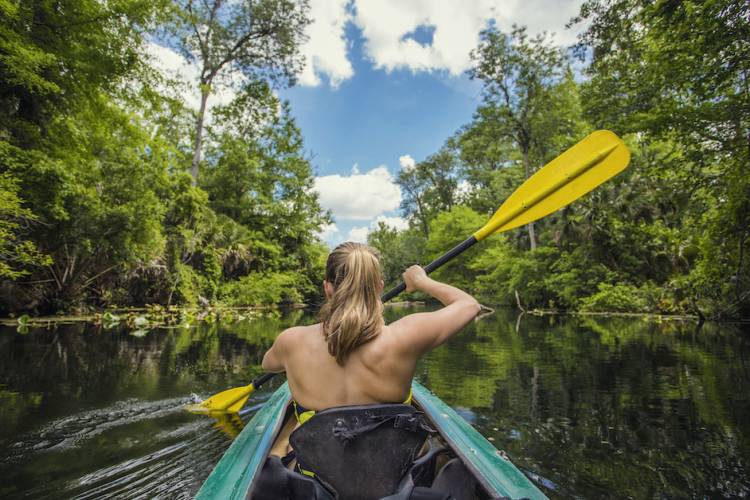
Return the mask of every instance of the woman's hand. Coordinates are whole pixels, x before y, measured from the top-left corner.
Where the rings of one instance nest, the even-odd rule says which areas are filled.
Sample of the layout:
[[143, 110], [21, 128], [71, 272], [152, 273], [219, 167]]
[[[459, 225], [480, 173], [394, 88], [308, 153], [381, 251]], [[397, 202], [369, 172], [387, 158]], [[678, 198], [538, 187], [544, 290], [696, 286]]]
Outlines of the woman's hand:
[[413, 265], [406, 270], [402, 275], [403, 280], [406, 286], [406, 292], [411, 292], [419, 289], [420, 283], [428, 276], [422, 267], [418, 265]]

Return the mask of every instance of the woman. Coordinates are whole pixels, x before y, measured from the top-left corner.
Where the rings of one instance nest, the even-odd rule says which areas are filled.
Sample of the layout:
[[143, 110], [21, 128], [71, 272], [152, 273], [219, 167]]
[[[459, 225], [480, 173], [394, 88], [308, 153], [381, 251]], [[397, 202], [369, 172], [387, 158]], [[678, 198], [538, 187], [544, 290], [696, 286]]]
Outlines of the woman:
[[[335, 247], [327, 259], [324, 286], [326, 301], [320, 312], [321, 323], [290, 328], [280, 334], [263, 358], [262, 366], [265, 371], [285, 372], [296, 409], [297, 427], [317, 411], [338, 406], [393, 402], [409, 402], [411, 382], [420, 357], [445, 342], [459, 331], [479, 313], [481, 307], [472, 296], [456, 288], [429, 278], [420, 266], [412, 266], [402, 274], [407, 292], [419, 290], [439, 300], [445, 306], [439, 310], [408, 315], [388, 325], [384, 324], [381, 297], [384, 285], [378, 258], [374, 250], [363, 244], [348, 242]], [[276, 446], [273, 454], [284, 455], [284, 450]]]

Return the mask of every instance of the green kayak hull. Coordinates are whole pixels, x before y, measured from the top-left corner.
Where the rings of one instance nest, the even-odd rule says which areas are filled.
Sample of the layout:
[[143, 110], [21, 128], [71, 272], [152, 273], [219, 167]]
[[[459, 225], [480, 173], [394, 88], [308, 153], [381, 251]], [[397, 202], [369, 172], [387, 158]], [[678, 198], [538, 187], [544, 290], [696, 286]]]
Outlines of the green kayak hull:
[[[514, 498], [542, 499], [547, 497], [501, 452], [497, 449], [449, 406], [419, 383], [414, 380], [412, 388], [414, 400], [434, 425], [445, 441], [469, 469], [477, 480], [490, 495]], [[252, 487], [254, 479], [260, 471], [277, 434], [281, 427], [292, 396], [285, 382], [270, 398], [248, 423], [217, 464], [196, 495], [197, 499], [245, 499]]]

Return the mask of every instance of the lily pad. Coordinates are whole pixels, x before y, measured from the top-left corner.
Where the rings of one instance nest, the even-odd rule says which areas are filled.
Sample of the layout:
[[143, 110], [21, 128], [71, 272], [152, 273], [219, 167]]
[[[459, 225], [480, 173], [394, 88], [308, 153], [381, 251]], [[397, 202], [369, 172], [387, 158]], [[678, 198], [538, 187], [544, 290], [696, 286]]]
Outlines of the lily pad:
[[134, 326], [139, 327], [140, 327], [144, 326], [148, 324], [148, 320], [146, 317], [142, 316], [138, 316], [134, 318], [133, 322]]
[[108, 311], [102, 315], [102, 323], [105, 329], [111, 328], [117, 325], [120, 321], [120, 317]]

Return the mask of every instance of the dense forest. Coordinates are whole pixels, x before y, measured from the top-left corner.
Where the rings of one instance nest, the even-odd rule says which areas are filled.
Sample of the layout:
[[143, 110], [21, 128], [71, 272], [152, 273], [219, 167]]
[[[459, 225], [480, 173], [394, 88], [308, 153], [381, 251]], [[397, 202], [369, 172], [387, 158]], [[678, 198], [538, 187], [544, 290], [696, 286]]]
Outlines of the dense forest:
[[[288, 0], [247, 0], [240, 2], [177, 0], [0, 0], [0, 313], [56, 312], [116, 305], [274, 304], [317, 301], [327, 248], [316, 235], [331, 216], [321, 209], [313, 189], [313, 168], [287, 104], [273, 90], [293, 85], [303, 63], [299, 51], [309, 19], [307, 3]], [[473, 53], [471, 77], [482, 83], [482, 99], [472, 118], [427, 159], [399, 173], [403, 213], [411, 226], [401, 232], [381, 224], [368, 240], [382, 252], [387, 282], [394, 282], [406, 264], [425, 263], [476, 230], [525, 178], [594, 129], [609, 128], [623, 137], [634, 153], [630, 169], [573, 205], [534, 224], [488, 240], [439, 272], [439, 277], [475, 292], [484, 302], [563, 310], [681, 312], [715, 318], [750, 317], [750, 6], [738, 1], [588, 0], [571, 24], [587, 26], [573, 51], [559, 49], [542, 36], [530, 37], [522, 27], [507, 33], [488, 27]], [[200, 108], [193, 111], [184, 102], [185, 88], [159, 74], [148, 57], [147, 44], [153, 39], [166, 40], [200, 70]], [[219, 85], [235, 85], [236, 99], [205, 113]]]
[[[382, 225], [368, 239], [383, 252], [388, 281], [394, 281], [404, 263], [429, 261], [477, 230], [513, 190], [548, 161], [595, 129], [608, 128], [622, 136], [632, 151], [631, 165], [625, 172], [567, 208], [515, 232], [489, 239], [437, 273], [440, 277], [476, 292], [485, 302], [512, 304], [522, 307], [565, 310], [682, 313], [711, 318], [750, 317], [750, 45], [750, 3], [729, 0], [703, 1], [589, 0], [570, 24], [587, 23], [588, 27], [572, 53], [559, 50], [540, 36], [530, 38], [522, 27], [507, 33], [488, 28], [472, 55], [474, 64], [471, 76], [482, 83], [482, 101], [471, 120], [430, 157], [398, 175], [403, 195], [402, 209], [412, 226], [401, 233]], [[580, 77], [573, 70], [575, 62], [586, 64]]]
[[[312, 167], [303, 150], [302, 137], [286, 104], [278, 100], [272, 88], [292, 84], [301, 64], [297, 49], [307, 22], [305, 5], [283, 0], [230, 3], [181, 2], [64, 0], [56, 1], [0, 1], [0, 272], [3, 310], [67, 311], [82, 306], [221, 303], [234, 304], [300, 302], [316, 295], [327, 249], [315, 235], [328, 218], [312, 192]], [[148, 37], [157, 34], [167, 39], [201, 68], [201, 108], [198, 114], [184, 106], [184, 89], [165, 79], [152, 67], [145, 49]], [[215, 81], [242, 74], [234, 101], [214, 109], [210, 124], [203, 117]]]

